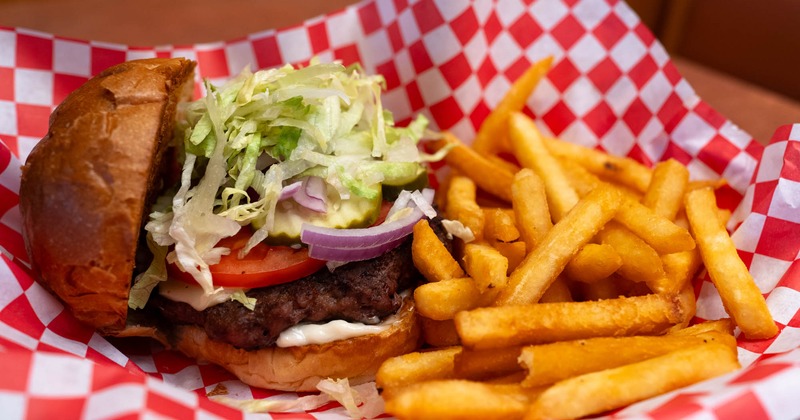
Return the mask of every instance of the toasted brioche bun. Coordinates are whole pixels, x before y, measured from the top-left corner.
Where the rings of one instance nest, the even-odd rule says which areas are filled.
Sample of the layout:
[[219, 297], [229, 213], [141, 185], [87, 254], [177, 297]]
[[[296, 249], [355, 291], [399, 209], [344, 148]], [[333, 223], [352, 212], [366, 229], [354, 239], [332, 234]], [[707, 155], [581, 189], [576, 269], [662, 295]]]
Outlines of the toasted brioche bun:
[[194, 62], [184, 59], [148, 59], [128, 62], [109, 68], [71, 93], [51, 115], [48, 133], [32, 151], [22, 169], [20, 204], [27, 250], [41, 283], [57, 295], [79, 320], [105, 333], [121, 330], [125, 325], [136, 249], [150, 189], [154, 187], [164, 152], [173, 134], [177, 103], [191, 97]]
[[109, 68], [70, 94], [51, 116], [48, 133], [32, 151], [22, 171], [20, 201], [26, 245], [33, 267], [41, 283], [61, 299], [76, 318], [110, 336], [140, 336], [151, 337], [194, 358], [219, 364], [250, 385], [281, 390], [311, 391], [322, 378], [349, 378], [355, 383], [372, 380], [379, 365], [386, 358], [412, 351], [420, 345], [420, 331], [411, 299], [406, 300], [392, 327], [383, 333], [336, 341], [328, 344], [286, 348], [273, 347], [250, 351], [212, 340], [198, 327], [182, 325], [165, 325], [154, 320], [142, 320], [139, 313], [128, 320], [128, 300], [141, 228], [151, 200], [158, 192], [165, 152], [173, 136], [177, 104], [191, 97], [195, 62], [183, 59], [144, 59], [125, 63]]

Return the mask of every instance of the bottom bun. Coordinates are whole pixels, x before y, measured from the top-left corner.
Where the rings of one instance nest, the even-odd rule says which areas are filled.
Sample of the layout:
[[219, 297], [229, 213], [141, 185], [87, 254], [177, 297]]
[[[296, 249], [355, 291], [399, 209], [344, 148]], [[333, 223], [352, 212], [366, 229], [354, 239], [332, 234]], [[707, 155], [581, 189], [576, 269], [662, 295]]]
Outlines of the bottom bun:
[[388, 358], [415, 351], [419, 348], [421, 336], [420, 327], [415, 313], [413, 299], [407, 298], [396, 315], [397, 319], [390, 328], [378, 334], [366, 335], [324, 344], [293, 347], [272, 347], [254, 350], [239, 349], [228, 344], [210, 339], [202, 329], [195, 326], [180, 325], [169, 336], [170, 345], [190, 357], [220, 365], [234, 374], [243, 382], [251, 386], [284, 391], [316, 391], [317, 382], [329, 378], [348, 378], [351, 385], [372, 381], [379, 366]]

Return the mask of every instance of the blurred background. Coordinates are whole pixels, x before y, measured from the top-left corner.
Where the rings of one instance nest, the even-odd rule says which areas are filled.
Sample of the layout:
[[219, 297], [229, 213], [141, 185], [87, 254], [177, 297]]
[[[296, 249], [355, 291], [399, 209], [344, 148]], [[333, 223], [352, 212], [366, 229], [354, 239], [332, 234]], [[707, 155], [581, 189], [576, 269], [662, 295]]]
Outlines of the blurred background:
[[[762, 142], [768, 140], [779, 125], [800, 122], [800, 81], [797, 76], [800, 65], [800, 38], [795, 30], [800, 19], [800, 0], [627, 0], [629, 4], [667, 48], [680, 72], [709, 104]], [[255, 32], [294, 25], [314, 16], [338, 10], [357, 1], [353, 0], [141, 0], [134, 1], [93, 0], [0, 0], [0, 26], [22, 27], [74, 38], [142, 46], [173, 44], [181, 45], [235, 39]]]

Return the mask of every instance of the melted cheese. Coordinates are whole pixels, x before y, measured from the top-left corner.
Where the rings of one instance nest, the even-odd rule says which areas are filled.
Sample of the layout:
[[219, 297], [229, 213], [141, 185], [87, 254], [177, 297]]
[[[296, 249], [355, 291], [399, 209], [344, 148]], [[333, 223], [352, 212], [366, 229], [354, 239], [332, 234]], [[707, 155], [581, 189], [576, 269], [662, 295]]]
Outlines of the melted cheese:
[[171, 279], [160, 283], [158, 289], [160, 295], [173, 301], [186, 303], [192, 306], [195, 310], [200, 311], [207, 309], [209, 307], [231, 300], [231, 296], [242, 289], [218, 288], [211, 294], [205, 294], [202, 288], [196, 286], [192, 286], [182, 282]]

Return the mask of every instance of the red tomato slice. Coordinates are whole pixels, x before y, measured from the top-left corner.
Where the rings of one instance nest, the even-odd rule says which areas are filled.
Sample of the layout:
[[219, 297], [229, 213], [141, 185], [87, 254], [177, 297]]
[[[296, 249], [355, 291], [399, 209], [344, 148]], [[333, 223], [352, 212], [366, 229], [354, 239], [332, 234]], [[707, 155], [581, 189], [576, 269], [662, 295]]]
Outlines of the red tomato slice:
[[[265, 287], [288, 282], [302, 278], [312, 274], [324, 266], [325, 261], [309, 258], [307, 248], [294, 249], [286, 246], [272, 246], [262, 243], [258, 244], [242, 259], [238, 259], [238, 251], [246, 245], [251, 233], [249, 229], [243, 228], [238, 234], [232, 237], [222, 239], [217, 245], [232, 249], [230, 254], [222, 256], [220, 262], [209, 267], [215, 286], [250, 288]], [[170, 264], [168, 268], [171, 277], [189, 284], [196, 284], [194, 278], [189, 274]]]

